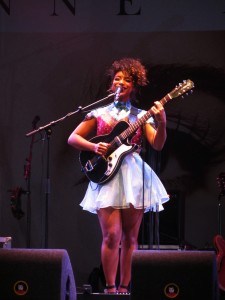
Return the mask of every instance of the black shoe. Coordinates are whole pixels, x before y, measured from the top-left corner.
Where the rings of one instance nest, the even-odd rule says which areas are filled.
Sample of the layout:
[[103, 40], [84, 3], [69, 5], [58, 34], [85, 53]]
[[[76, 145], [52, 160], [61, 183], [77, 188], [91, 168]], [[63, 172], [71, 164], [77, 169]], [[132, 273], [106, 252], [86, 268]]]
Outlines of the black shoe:
[[114, 285], [110, 285], [112, 286], [106, 286], [105, 290], [104, 288], [104, 293], [107, 294], [117, 294], [118, 293], [117, 290], [112, 292], [113, 291], [108, 291], [111, 289], [113, 289], [117, 287]]
[[[118, 289], [118, 294], [129, 295], [130, 294], [129, 290], [129, 286], [121, 285], [120, 285]], [[126, 291], [122, 292], [119, 291], [120, 287], [122, 289], [126, 289]]]

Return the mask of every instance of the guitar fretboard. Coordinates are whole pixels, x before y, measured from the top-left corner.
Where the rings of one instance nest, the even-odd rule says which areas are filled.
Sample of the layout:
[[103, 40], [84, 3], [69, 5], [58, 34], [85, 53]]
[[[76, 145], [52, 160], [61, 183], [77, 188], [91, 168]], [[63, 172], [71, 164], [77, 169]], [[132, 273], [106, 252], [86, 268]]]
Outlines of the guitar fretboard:
[[[124, 131], [119, 135], [120, 140], [126, 140], [128, 138], [141, 126], [152, 116], [151, 109], [150, 109], [140, 118], [134, 123], [132, 124]], [[172, 99], [170, 95], [168, 93], [166, 96], [159, 101], [163, 106], [170, 100]]]

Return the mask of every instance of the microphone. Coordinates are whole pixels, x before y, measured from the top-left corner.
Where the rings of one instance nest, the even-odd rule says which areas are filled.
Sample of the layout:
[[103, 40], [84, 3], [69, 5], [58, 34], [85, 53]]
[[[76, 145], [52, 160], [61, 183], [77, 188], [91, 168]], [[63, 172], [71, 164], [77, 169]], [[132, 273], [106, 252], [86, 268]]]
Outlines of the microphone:
[[118, 101], [119, 100], [119, 96], [121, 92], [122, 88], [120, 85], [119, 85], [116, 90], [115, 95], [114, 101]]

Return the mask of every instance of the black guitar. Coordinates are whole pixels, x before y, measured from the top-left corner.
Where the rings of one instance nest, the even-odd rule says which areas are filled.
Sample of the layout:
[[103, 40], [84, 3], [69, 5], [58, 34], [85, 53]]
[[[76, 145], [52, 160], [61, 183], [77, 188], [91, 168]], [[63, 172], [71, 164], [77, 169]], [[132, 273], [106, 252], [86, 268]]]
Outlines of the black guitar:
[[[139, 119], [133, 124], [129, 124], [125, 121], [118, 122], [110, 133], [106, 135], [102, 135], [94, 137], [90, 141], [96, 143], [103, 142], [111, 144], [106, 154], [104, 157], [90, 151], [81, 151], [79, 157], [82, 169], [82, 170], [90, 181], [100, 184], [104, 184], [112, 179], [116, 174], [120, 167], [124, 157], [128, 154], [134, 152], [137, 148], [137, 144], [129, 144], [129, 138], [132, 137], [139, 127], [145, 123], [152, 115], [150, 109]], [[173, 90], [160, 100], [160, 103], [163, 105], [172, 99], [180, 96], [189, 91], [194, 87], [194, 83], [189, 79], [184, 81], [173, 89]]]

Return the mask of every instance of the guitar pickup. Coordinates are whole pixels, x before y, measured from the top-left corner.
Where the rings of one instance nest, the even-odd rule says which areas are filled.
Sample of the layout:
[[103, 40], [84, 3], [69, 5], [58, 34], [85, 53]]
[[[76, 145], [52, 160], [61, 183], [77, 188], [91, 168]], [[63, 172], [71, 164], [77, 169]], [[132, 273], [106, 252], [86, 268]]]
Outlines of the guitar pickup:
[[114, 140], [116, 143], [118, 147], [122, 145], [122, 143], [119, 137], [117, 135], [114, 139]]

